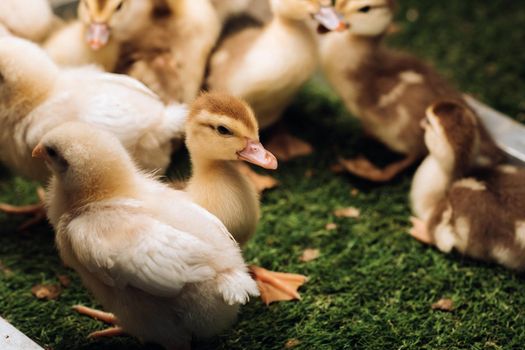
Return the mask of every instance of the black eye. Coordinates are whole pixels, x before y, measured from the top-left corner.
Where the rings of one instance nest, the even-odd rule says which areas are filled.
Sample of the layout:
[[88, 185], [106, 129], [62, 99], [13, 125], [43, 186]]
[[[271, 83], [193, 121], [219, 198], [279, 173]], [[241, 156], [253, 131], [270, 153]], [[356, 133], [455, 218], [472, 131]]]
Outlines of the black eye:
[[124, 2], [122, 0], [116, 8], [116, 11], [119, 11], [122, 7]]
[[218, 133], [225, 136], [229, 136], [233, 135], [233, 132], [229, 129], [224, 126], [221, 125], [216, 128], [216, 129]]
[[56, 150], [54, 148], [47, 146], [46, 145], [45, 150], [46, 152], [49, 157], [53, 158], [57, 158], [58, 154]]
[[365, 6], [358, 9], [358, 11], [362, 13], [367, 13], [371, 10], [371, 6]]

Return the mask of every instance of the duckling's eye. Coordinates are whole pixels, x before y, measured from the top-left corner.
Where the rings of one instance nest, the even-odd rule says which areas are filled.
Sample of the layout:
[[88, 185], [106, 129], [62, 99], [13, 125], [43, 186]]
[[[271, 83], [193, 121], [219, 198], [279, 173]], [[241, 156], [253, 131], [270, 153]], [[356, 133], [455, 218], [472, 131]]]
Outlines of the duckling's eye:
[[233, 132], [229, 129], [224, 126], [221, 125], [216, 128], [216, 129], [219, 134], [225, 136], [229, 136], [233, 135]]
[[116, 11], [122, 10], [121, 9], [123, 5], [124, 1], [121, 1], [116, 8]]
[[53, 158], [53, 159], [58, 157], [58, 153], [57, 152], [54, 148], [47, 146], [46, 145], [45, 150], [46, 152], [49, 157]]
[[358, 9], [358, 11], [362, 13], [367, 13], [371, 10], [371, 6], [365, 6]]

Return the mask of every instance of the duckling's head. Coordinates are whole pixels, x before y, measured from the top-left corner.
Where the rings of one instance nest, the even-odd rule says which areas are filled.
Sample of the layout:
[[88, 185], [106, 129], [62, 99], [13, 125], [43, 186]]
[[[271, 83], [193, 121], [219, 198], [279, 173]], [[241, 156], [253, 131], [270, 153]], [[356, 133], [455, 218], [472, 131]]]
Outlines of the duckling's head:
[[66, 191], [73, 193], [90, 193], [94, 195], [98, 191], [109, 193], [129, 181], [130, 175], [134, 174], [135, 168], [133, 162], [119, 140], [112, 134], [80, 122], [67, 122], [46, 133], [39, 143], [33, 150], [32, 155], [36, 158], [42, 159]]
[[23, 105], [30, 105], [39, 102], [44, 95], [49, 92], [59, 72], [58, 68], [43, 50], [37, 45], [27, 40], [11, 36], [0, 37], [0, 115], [9, 111], [9, 106], [14, 106], [16, 114], [23, 114]]
[[474, 112], [463, 104], [457, 101], [440, 101], [430, 106], [426, 112], [426, 117], [422, 122], [422, 126], [425, 130], [425, 143], [431, 155], [440, 162], [442, 166], [452, 171], [460, 171], [463, 169], [468, 169], [473, 162], [479, 146], [479, 137], [478, 122]]
[[342, 31], [342, 30], [346, 29], [346, 26], [331, 4], [331, 0], [271, 0], [272, 11], [275, 15], [289, 19], [301, 21], [309, 19], [313, 17], [322, 27], [329, 31], [334, 30]]
[[389, 27], [393, 19], [394, 11], [394, 0], [336, 0], [336, 10], [343, 15], [346, 22], [351, 33], [360, 36], [375, 37], [384, 34]]
[[205, 93], [196, 99], [192, 105], [186, 126], [186, 144], [193, 159], [219, 160], [243, 160], [268, 169], [277, 169], [277, 162], [275, 156], [265, 149], [259, 141], [258, 126], [257, 121], [251, 108], [245, 102], [227, 94], [219, 93]]
[[109, 42], [110, 36], [120, 41], [128, 40], [142, 29], [148, 22], [153, 5], [151, 0], [80, 0], [78, 10], [78, 15], [81, 21], [87, 26], [86, 41], [93, 50], [99, 50]]

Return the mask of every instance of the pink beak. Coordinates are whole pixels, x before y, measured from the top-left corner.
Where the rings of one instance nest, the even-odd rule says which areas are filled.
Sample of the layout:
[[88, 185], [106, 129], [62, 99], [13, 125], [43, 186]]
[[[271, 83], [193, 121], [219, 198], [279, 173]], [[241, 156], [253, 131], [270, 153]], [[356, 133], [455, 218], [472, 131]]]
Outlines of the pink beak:
[[318, 21], [322, 27], [326, 28], [329, 31], [345, 31], [348, 27], [343, 18], [343, 16], [338, 13], [333, 7], [329, 6], [321, 6], [320, 11], [313, 15], [314, 19]]
[[248, 140], [247, 146], [241, 151], [237, 153], [239, 158], [239, 159], [255, 164], [264, 168], [273, 170], [277, 169], [278, 164], [275, 156], [264, 148], [262, 144], [258, 141]]
[[90, 47], [94, 50], [98, 50], [105, 46], [108, 43], [110, 35], [110, 30], [107, 24], [101, 23], [91, 23], [89, 27], [87, 32], [86, 39]]

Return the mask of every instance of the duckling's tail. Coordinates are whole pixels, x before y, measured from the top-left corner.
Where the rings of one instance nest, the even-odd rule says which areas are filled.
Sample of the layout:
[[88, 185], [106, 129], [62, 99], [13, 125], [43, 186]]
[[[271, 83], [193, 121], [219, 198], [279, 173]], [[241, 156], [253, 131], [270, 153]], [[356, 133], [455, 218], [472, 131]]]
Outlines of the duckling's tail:
[[259, 296], [259, 291], [256, 282], [254, 281], [246, 270], [237, 269], [233, 269], [223, 273], [218, 278], [218, 284], [217, 286], [219, 291], [222, 295], [226, 303], [230, 305], [239, 304], [244, 304], [249, 301], [250, 296]]

